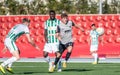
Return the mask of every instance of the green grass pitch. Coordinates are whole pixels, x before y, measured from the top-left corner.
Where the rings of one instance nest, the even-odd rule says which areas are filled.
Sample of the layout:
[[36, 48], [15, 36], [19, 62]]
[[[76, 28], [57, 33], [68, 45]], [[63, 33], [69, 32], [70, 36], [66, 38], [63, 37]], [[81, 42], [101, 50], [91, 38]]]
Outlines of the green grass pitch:
[[[16, 62], [15, 64], [14, 62], [13, 69], [15, 74], [10, 74], [10, 73], [6, 71], [7, 75], [120, 75], [120, 63], [103, 63], [95, 65], [94, 65], [90, 63], [69, 63], [67, 64], [67, 68], [63, 68], [63, 71], [62, 72], [58, 72], [56, 71], [53, 73], [49, 73], [48, 70], [48, 64], [44, 62], [43, 63], [39, 62]], [[2, 73], [0, 73], [0, 75], [2, 75]]]

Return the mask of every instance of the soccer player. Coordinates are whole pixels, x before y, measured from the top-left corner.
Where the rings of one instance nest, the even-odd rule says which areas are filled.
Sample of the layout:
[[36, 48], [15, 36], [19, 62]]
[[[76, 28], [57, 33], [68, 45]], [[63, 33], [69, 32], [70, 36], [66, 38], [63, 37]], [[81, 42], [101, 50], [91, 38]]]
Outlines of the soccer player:
[[54, 64], [50, 70], [52, 72], [53, 72], [56, 66], [56, 65], [58, 62], [63, 52], [67, 49], [67, 55], [66, 53], [65, 61], [63, 63], [63, 67], [66, 67], [66, 64], [68, 60], [69, 59], [72, 52], [73, 47], [74, 43], [73, 44], [72, 30], [72, 26], [76, 26], [75, 27], [80, 29], [80, 30], [84, 31], [84, 29], [77, 25], [72, 22], [73, 21], [68, 20], [68, 15], [66, 13], [62, 13], [61, 15], [61, 19], [60, 23], [57, 27], [56, 36], [60, 42], [59, 47], [59, 53], [56, 58]]
[[[45, 59], [49, 64], [49, 70], [48, 68], [49, 72], [51, 67], [52, 67], [52, 61], [51, 61], [49, 56], [48, 55], [48, 54], [53, 52], [54, 54], [55, 52], [55, 56], [56, 56], [59, 50], [58, 48], [59, 42], [57, 38], [55, 37], [57, 26], [59, 25], [60, 21], [59, 20], [55, 18], [56, 14], [54, 10], [50, 10], [49, 13], [50, 18], [49, 19], [45, 21], [44, 26], [45, 30], [44, 34], [46, 43], [45, 42], [43, 53]], [[61, 61], [60, 61], [58, 68], [58, 72], [61, 72], [61, 63], [60, 65]]]
[[16, 44], [15, 43], [16, 39], [23, 34], [25, 34], [27, 38], [29, 43], [37, 49], [39, 49], [39, 47], [35, 44], [33, 40], [31, 39], [29, 30], [28, 25], [29, 27], [30, 20], [26, 18], [24, 18], [23, 20], [22, 18], [22, 23], [20, 24], [15, 25], [9, 32], [5, 39], [5, 43], [4, 41], [5, 46], [3, 50], [5, 53], [7, 49], [8, 47], [8, 49], [12, 55], [12, 57], [2, 63], [1, 63], [0, 67], [0, 71], [4, 74], [6, 73], [4, 69], [5, 67], [6, 69], [7, 70], [12, 73], [13, 73], [12, 69], [11, 68], [12, 64], [18, 60], [20, 59], [20, 55], [19, 57], [20, 52]]
[[[91, 54], [94, 58], [94, 62], [91, 64], [97, 64], [98, 62], [98, 58], [99, 60], [97, 52], [98, 50], [98, 39], [100, 35], [99, 34], [96, 30], [96, 26], [97, 25], [93, 24], [91, 26], [92, 31], [91, 29], [90, 34], [90, 50]], [[102, 37], [101, 40], [102, 42]]]

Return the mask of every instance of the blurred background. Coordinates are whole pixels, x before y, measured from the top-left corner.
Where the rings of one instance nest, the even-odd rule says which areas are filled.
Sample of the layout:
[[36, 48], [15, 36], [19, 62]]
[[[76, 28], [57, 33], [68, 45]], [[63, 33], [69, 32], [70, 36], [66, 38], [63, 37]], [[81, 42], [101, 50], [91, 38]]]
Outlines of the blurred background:
[[120, 0], [0, 0], [0, 15], [34, 15], [47, 14], [50, 9], [56, 10], [57, 14], [59, 14], [64, 11], [66, 11], [70, 14], [119, 14], [120, 12]]

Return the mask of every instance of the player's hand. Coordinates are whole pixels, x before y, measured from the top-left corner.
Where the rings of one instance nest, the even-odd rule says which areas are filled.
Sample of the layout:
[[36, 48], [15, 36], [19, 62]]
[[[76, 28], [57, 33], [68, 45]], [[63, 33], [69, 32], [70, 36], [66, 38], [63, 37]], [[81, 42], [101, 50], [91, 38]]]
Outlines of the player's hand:
[[84, 32], [84, 30], [85, 29], [81, 28], [81, 31]]
[[38, 50], [40, 50], [40, 48], [38, 46], [34, 47]]

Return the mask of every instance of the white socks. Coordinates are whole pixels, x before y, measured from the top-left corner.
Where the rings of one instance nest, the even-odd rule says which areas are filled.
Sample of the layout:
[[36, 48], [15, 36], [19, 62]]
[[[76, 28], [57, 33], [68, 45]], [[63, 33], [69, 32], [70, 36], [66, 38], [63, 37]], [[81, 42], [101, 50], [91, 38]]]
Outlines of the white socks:
[[98, 54], [96, 53], [92, 53], [93, 58], [94, 56], [94, 61], [97, 62], [98, 56]]
[[18, 60], [17, 59], [16, 57], [12, 57], [2, 63], [1, 65], [4, 67], [7, 65], [9, 65], [11, 68], [12, 63]]
[[61, 57], [58, 62], [58, 69], [61, 69], [62, 67]]
[[13, 66], [11, 65], [14, 63], [12, 63], [8, 64], [8, 66], [9, 68]]
[[49, 63], [50, 66], [51, 62], [51, 61], [49, 56], [48, 55], [45, 59], [45, 61]]

